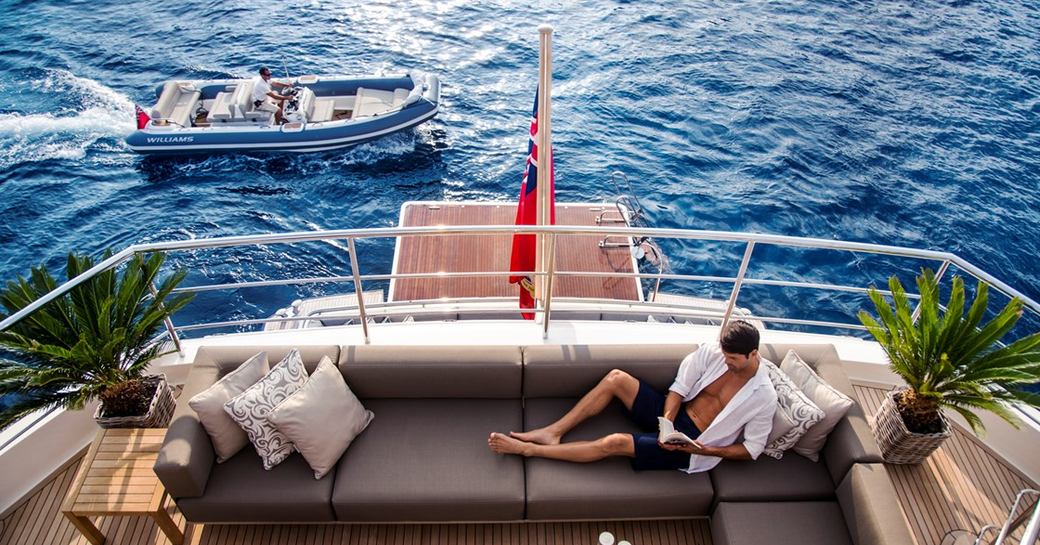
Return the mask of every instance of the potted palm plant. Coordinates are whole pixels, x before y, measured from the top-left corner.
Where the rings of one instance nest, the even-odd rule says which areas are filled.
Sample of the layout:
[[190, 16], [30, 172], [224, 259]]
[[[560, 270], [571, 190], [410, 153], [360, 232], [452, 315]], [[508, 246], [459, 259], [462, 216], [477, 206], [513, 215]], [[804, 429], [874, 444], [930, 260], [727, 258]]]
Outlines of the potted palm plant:
[[[102, 427], [163, 427], [168, 424], [174, 407], [172, 392], [163, 375], [145, 376], [149, 361], [163, 354], [163, 343], [153, 342], [165, 320], [191, 300], [191, 294], [172, 294], [173, 290], [185, 277], [186, 271], [178, 271], [156, 285], [164, 255], [155, 253], [145, 256], [135, 254], [118, 273], [114, 268], [99, 273], [0, 332], [0, 346], [15, 358], [0, 358], [0, 394], [8, 404], [0, 413], [0, 428], [38, 409], [58, 407], [80, 409], [88, 402], [98, 398], [101, 402], [94, 417]], [[32, 269], [30, 277], [8, 282], [0, 292], [0, 302], [8, 313], [15, 313], [59, 286], [42, 264]], [[67, 278], [71, 280], [96, 265], [91, 258], [70, 253], [67, 262]]]
[[1016, 402], [1040, 407], [1040, 395], [1023, 388], [1028, 385], [1040, 383], [1040, 331], [1004, 346], [997, 342], [1015, 326], [1023, 311], [1023, 302], [1015, 297], [988, 322], [983, 323], [988, 307], [988, 284], [980, 282], [973, 302], [967, 306], [963, 279], [955, 276], [949, 299], [944, 309], [940, 307], [938, 283], [933, 272], [926, 268], [917, 279], [919, 294], [919, 317], [914, 320], [914, 310], [901, 283], [893, 276], [889, 281], [893, 305], [876, 288], [869, 289], [869, 295], [876, 308], [877, 318], [862, 310], [858, 317], [887, 354], [892, 371], [905, 381], [907, 387], [889, 393], [875, 416], [874, 433], [886, 461], [892, 463], [920, 463], [948, 437], [950, 432], [942, 411], [949, 409], [963, 416], [977, 435], [985, 429], [974, 410], [990, 411], [1017, 427], [1017, 420], [1009, 408]]

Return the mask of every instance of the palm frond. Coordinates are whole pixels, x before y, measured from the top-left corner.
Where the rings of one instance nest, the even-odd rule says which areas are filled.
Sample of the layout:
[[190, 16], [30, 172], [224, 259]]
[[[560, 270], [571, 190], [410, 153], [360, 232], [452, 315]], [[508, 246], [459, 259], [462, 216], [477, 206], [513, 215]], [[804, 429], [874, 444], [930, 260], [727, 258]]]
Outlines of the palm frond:
[[[0, 426], [35, 409], [52, 406], [79, 407], [116, 385], [143, 375], [149, 363], [161, 353], [162, 345], [151, 342], [163, 326], [164, 320], [191, 302], [192, 294], [174, 294], [173, 290], [187, 275], [180, 269], [159, 282], [159, 274], [165, 257], [160, 253], [146, 255], [134, 255], [120, 271], [111, 269], [98, 273], [0, 333], [0, 345], [18, 355], [19, 362], [0, 361], [0, 395], [12, 395], [17, 402], [0, 414]], [[57, 288], [57, 283], [43, 265], [33, 268], [28, 279], [19, 277], [0, 291], [0, 304], [10, 313], [16, 312]], [[70, 254], [67, 259], [66, 275], [70, 280], [94, 267], [95, 263], [90, 257]], [[151, 293], [152, 283], [158, 284], [156, 296]], [[106, 259], [113, 254], [109, 251], [101, 259]]]
[[954, 410], [963, 415], [977, 433], [983, 430], [982, 423], [972, 410], [990, 411], [1016, 426], [1017, 420], [1008, 407], [1015, 402], [1037, 404], [1040, 396], [1023, 390], [1022, 386], [1040, 383], [1040, 332], [1036, 332], [1001, 348], [995, 348], [997, 342], [1012, 330], [1023, 312], [1023, 303], [1015, 297], [988, 321], [983, 324], [988, 308], [988, 285], [980, 281], [973, 301], [968, 306], [963, 279], [953, 277], [951, 292], [945, 311], [941, 308], [939, 286], [932, 271], [924, 269], [916, 281], [920, 297], [918, 319], [913, 321], [913, 308], [900, 282], [894, 276], [889, 279], [892, 305], [873, 286], [868, 292], [876, 312], [876, 317], [865, 311], [859, 311], [859, 319], [887, 354], [892, 369], [918, 396], [936, 400], [940, 407]]

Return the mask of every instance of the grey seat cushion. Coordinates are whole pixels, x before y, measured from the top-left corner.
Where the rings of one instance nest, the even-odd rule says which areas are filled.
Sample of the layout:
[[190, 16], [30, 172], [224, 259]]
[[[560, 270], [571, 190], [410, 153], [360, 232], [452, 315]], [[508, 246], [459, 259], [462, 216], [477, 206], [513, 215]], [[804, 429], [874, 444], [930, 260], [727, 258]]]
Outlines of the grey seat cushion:
[[779, 544], [816, 545], [852, 545], [841, 510], [835, 501], [818, 502], [720, 503], [711, 518], [713, 545], [754, 545]]
[[213, 466], [203, 496], [177, 499], [177, 504], [188, 520], [196, 522], [257, 522], [272, 523], [321, 522], [336, 521], [330, 502], [335, 475], [326, 475], [322, 480], [315, 480], [313, 471], [299, 453], [293, 453], [286, 460], [269, 471], [264, 471], [260, 457], [250, 445], [225, 462]]
[[912, 537], [900, 506], [899, 497], [884, 464], [855, 464], [836, 491], [838, 500], [847, 522], [850, 534], [855, 545], [897, 545], [912, 542]]
[[[705, 473], [689, 475], [680, 471], [633, 471], [628, 458], [613, 458], [587, 464], [581, 464], [529, 457], [526, 461], [527, 487], [527, 518], [533, 520], [656, 518], [707, 516], [713, 496], [711, 481]], [[628, 419], [620, 403], [614, 402], [602, 413], [584, 422], [564, 437], [564, 441], [589, 440], [613, 433], [641, 432]], [[524, 411], [527, 430], [541, 427], [557, 419], [574, 405], [576, 398], [554, 399], [527, 399]]]
[[597, 384], [611, 369], [618, 368], [626, 371], [662, 391], [667, 389], [674, 380], [680, 364], [684, 357], [696, 349], [698, 345], [540, 345], [523, 347], [524, 364], [523, 393], [525, 398], [555, 398], [580, 397]]
[[362, 399], [363, 404], [375, 414], [372, 423], [351, 445], [338, 464], [332, 503], [338, 520], [346, 522], [479, 521], [513, 521], [522, 519], [524, 512], [524, 471], [521, 457], [494, 454], [488, 447], [487, 438], [492, 431], [520, 430], [522, 412], [520, 399]]
[[833, 500], [835, 488], [824, 461], [815, 462], [792, 452], [787, 452], [780, 461], [762, 454], [756, 461], [746, 461], [724, 460], [709, 472], [715, 491], [715, 503], [726, 502]]

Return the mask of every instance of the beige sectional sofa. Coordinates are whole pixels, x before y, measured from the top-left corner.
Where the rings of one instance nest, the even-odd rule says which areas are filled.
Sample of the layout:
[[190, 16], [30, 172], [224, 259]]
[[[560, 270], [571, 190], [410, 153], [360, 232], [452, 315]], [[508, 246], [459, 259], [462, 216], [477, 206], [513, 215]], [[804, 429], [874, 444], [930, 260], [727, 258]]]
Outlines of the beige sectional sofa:
[[[334, 471], [319, 481], [298, 453], [267, 472], [250, 446], [222, 464], [216, 464], [211, 441], [187, 403], [180, 403], [154, 469], [189, 521], [214, 523], [241, 523], [598, 520], [710, 517], [716, 545], [776, 542], [873, 545], [910, 543], [910, 537], [896, 495], [860, 406], [856, 405], [832, 433], [817, 464], [791, 452], [780, 461], [763, 456], [754, 462], [725, 461], [710, 473], [634, 472], [624, 458], [584, 464], [496, 455], [485, 444], [489, 432], [538, 428], [560, 416], [610, 369], [621, 367], [664, 391], [674, 378], [680, 360], [697, 346], [563, 346], [449, 347], [319, 346], [299, 347], [309, 372], [325, 354], [334, 359], [353, 390], [376, 418], [349, 448]], [[190, 399], [259, 350], [255, 347], [209, 347], [200, 349], [180, 399]], [[826, 345], [762, 345], [763, 355], [778, 363], [792, 347], [833, 386], [856, 398], [833, 347]], [[567, 440], [594, 438], [608, 433], [637, 431], [616, 405], [572, 431]], [[265, 347], [272, 362], [281, 359], [291, 347]]]

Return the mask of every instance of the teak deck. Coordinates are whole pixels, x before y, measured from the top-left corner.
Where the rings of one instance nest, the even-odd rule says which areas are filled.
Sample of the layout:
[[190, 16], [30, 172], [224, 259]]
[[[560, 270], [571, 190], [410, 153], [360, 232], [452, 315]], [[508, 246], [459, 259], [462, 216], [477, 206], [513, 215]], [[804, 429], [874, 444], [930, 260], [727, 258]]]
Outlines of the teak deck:
[[[712, 545], [707, 519], [670, 521], [486, 524], [336, 525], [295, 525], [187, 526], [185, 542], [202, 545], [265, 544], [318, 545], [447, 545], [451, 544], [570, 545], [598, 543], [597, 534], [605, 530], [636, 545]], [[955, 427], [952, 438], [920, 466], [888, 466], [916, 545], [938, 545], [946, 531], [960, 528], [978, 530], [983, 524], [1002, 524], [1018, 490], [1038, 487], [962, 429]], [[59, 510], [83, 458], [81, 454], [39, 488], [0, 521], [0, 543], [7, 545], [89, 545]], [[151, 519], [140, 517], [101, 517], [96, 523], [111, 545], [165, 545], [170, 543]], [[874, 413], [887, 389], [857, 385], [856, 392], [867, 413]], [[172, 506], [167, 509], [178, 526], [184, 527], [183, 516]]]
[[[447, 236], [401, 237], [397, 251], [394, 273], [473, 272], [509, 272], [512, 235], [451, 235]], [[519, 289], [505, 276], [413, 279], [394, 279], [389, 301], [414, 301], [444, 298], [487, 297], [516, 297]], [[400, 227], [443, 225], [514, 225], [517, 205], [504, 203], [457, 204], [439, 203], [410, 203], [403, 209]], [[572, 272], [608, 272], [633, 273], [633, 261], [629, 247], [599, 248], [600, 236], [560, 236], [557, 242], [555, 270]], [[553, 296], [630, 300], [640, 300], [639, 284], [632, 278], [559, 276], [554, 279]], [[607, 211], [608, 217], [618, 218], [620, 213], [611, 205], [565, 204], [556, 204], [556, 224], [563, 225], [595, 226], [597, 216]]]

